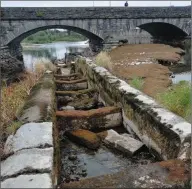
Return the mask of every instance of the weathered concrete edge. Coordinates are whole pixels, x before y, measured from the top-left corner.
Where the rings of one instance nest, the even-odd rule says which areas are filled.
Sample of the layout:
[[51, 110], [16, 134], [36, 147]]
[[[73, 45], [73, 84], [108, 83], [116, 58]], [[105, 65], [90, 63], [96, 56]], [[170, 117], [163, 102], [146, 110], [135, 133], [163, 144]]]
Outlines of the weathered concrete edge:
[[[114, 76], [110, 73], [103, 67], [99, 67], [95, 64], [89, 59], [84, 59], [82, 62], [82, 56], [76, 65], [77, 70], [81, 72], [85, 76], [87, 76], [89, 84], [90, 85], [98, 88], [100, 92], [103, 92], [111, 97], [112, 100], [116, 103], [120, 103], [123, 109], [124, 125], [129, 131], [133, 131], [148, 147], [154, 149], [158, 154], [161, 158], [165, 160], [173, 158], [181, 158], [179, 157], [185, 158], [182, 151], [181, 146], [186, 144], [182, 144], [189, 135], [191, 135], [191, 124], [187, 122], [182, 118], [164, 108], [158, 104], [155, 100], [138, 90], [133, 88], [128, 84], [124, 81]], [[156, 140], [156, 137], [151, 137], [145, 126], [149, 125], [151, 131], [157, 130], [157, 131], [162, 140]], [[137, 114], [138, 115], [133, 115], [134, 111], [132, 109], [133, 106], [141, 108], [141, 105], [143, 110]], [[143, 111], [144, 111], [148, 118], [152, 119], [150, 123], [146, 121], [142, 115]], [[163, 140], [164, 142], [167, 149], [163, 149], [161, 144]], [[164, 131], [166, 133], [170, 133], [170, 139], [168, 136], [163, 136]], [[130, 106], [129, 102], [130, 97], [134, 100]], [[110, 93], [114, 92], [118, 95], [110, 95]], [[105, 95], [101, 97], [105, 100]], [[127, 109], [130, 109], [130, 112], [127, 112]], [[144, 124], [139, 120], [140, 118]], [[158, 131], [160, 127], [161, 131]], [[164, 141], [165, 137], [166, 137], [166, 141]]]
[[[21, 116], [21, 113], [24, 109], [26, 104], [30, 104], [31, 98], [34, 94], [31, 94], [31, 93], [35, 93], [35, 95], [38, 90], [41, 90], [41, 86], [39, 89], [39, 85], [41, 85], [44, 83], [50, 82], [49, 83], [47, 87], [46, 85], [46, 88], [51, 90], [51, 99], [48, 104], [47, 111], [47, 115], [50, 115], [42, 119], [35, 121], [35, 123], [40, 123], [40, 124], [47, 121], [47, 123], [52, 123], [52, 131], [54, 126], [52, 115], [54, 111], [55, 95], [55, 84], [53, 80], [53, 73], [48, 73], [50, 74], [45, 73], [42, 77], [32, 89], [31, 92], [29, 96], [26, 100], [23, 109], [19, 113]], [[50, 178], [51, 186], [48, 187], [51, 188], [52, 188], [54, 184], [55, 180], [54, 176], [54, 160], [55, 148], [54, 150], [55, 144], [53, 144], [53, 149], [52, 164], [52, 168], [50, 173], [48, 173]], [[33, 146], [35, 147], [25, 149], [25, 148], [19, 150], [9, 155], [11, 156], [20, 151], [30, 149], [32, 150], [37, 148], [38, 150], [38, 146]], [[15, 182], [19, 176], [21, 180], [22, 177], [21, 176], [29, 176], [34, 174], [35, 176], [35, 173], [31, 174], [20, 174], [16, 177], [12, 177], [16, 179]], [[38, 175], [40, 179], [41, 178], [42, 174], [36, 174], [38, 179]], [[10, 135], [7, 140], [10, 140], [10, 137], [12, 137], [16, 134], [12, 135]], [[41, 150], [50, 148], [50, 146], [45, 147]], [[23, 122], [23, 126], [24, 125], [28, 122], [22, 121]], [[10, 178], [6, 179], [5, 180], [5, 181], [11, 179], [11, 176]], [[39, 105], [38, 102], [34, 102], [37, 103], [37, 107]], [[53, 136], [52, 137], [52, 141], [54, 141], [54, 139]], [[28, 109], [31, 107], [29, 106], [26, 108]], [[24, 180], [24, 184], [26, 184], [25, 182]], [[30, 106], [34, 106], [34, 103], [33, 105]], [[19, 114], [18, 117], [20, 118]], [[53, 130], [52, 132], [52, 134], [53, 134]], [[30, 138], [29, 139], [30, 141]]]

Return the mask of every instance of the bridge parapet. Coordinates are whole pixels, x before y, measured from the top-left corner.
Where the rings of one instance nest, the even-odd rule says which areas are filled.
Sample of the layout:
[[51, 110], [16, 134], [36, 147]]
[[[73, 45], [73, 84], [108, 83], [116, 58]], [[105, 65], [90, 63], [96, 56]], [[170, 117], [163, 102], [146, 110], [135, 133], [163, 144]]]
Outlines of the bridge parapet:
[[187, 6], [185, 7], [77, 7], [79, 8], [71, 7], [60, 7], [46, 8], [32, 7], [28, 8], [28, 7], [23, 8], [17, 7], [19, 8], [1, 8], [1, 20], [40, 20], [44, 19], [47, 20], [66, 19], [120, 19], [127, 18], [125, 19], [154, 18], [191, 18], [191, 6]]

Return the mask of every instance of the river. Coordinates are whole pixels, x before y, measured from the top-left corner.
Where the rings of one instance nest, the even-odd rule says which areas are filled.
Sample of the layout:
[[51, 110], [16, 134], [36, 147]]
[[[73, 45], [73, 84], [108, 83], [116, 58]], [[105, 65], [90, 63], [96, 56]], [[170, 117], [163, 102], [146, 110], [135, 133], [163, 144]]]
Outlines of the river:
[[[86, 40], [81, 42], [58, 42], [43, 44], [32, 44], [29, 46], [23, 45], [23, 53], [24, 63], [27, 70], [33, 70], [36, 60], [41, 59], [39, 58], [57, 59], [61, 59], [65, 57], [65, 53], [71, 52], [75, 53], [76, 52], [82, 52], [84, 49], [89, 47], [89, 45]], [[191, 81], [191, 72], [189, 71], [185, 72], [173, 74], [175, 75], [175, 78], [172, 79], [173, 83], [177, 83], [182, 80]]]
[[26, 69], [32, 71], [34, 67], [36, 61], [41, 58], [46, 58], [51, 60], [56, 58], [57, 59], [61, 59], [65, 57], [65, 53], [69, 53], [82, 52], [84, 49], [89, 47], [89, 45], [86, 40], [81, 42], [58, 42], [43, 44], [32, 44], [28, 45], [22, 44], [23, 48], [23, 54], [24, 64]]

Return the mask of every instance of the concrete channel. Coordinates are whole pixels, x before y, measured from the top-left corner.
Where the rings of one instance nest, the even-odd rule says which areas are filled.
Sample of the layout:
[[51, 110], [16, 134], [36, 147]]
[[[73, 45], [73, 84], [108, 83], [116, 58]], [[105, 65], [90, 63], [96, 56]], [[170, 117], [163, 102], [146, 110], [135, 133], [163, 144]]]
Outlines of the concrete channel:
[[[115, 77], [108, 74], [104, 68], [96, 67], [88, 62], [79, 59], [76, 63], [72, 62], [70, 65], [58, 63], [56, 73], [46, 73], [40, 81], [34, 88], [29, 98], [19, 116], [23, 124], [16, 132], [7, 139], [4, 152], [7, 156], [1, 163], [1, 180], [3, 188], [114, 188], [190, 188], [190, 160], [186, 154], [189, 149], [187, 137], [187, 129], [182, 132], [184, 139], [177, 148], [174, 153], [167, 148], [171, 148], [173, 142], [156, 148], [145, 141], [138, 132], [131, 129], [131, 117], [126, 117], [127, 112], [124, 105], [118, 98], [125, 98], [127, 94], [120, 95], [116, 92], [117, 84], [121, 83]], [[123, 83], [123, 87], [132, 92], [137, 93], [137, 98], [146, 101], [147, 97]], [[106, 84], [102, 77], [116, 83], [115, 85]], [[113, 91], [114, 95], [109, 98], [106, 94], [107, 90]], [[155, 150], [166, 146], [166, 150], [161, 153]], [[134, 96], [129, 93], [129, 101]], [[147, 100], [148, 105], [155, 102]], [[157, 129], [155, 133], [162, 134]], [[178, 144], [178, 135], [175, 140]], [[141, 119], [137, 114], [137, 120]], [[183, 125], [188, 125], [185, 121]], [[159, 119], [154, 123], [160, 122]], [[143, 107], [147, 107], [140, 103]], [[156, 124], [160, 127], [160, 123]], [[158, 144], [158, 141], [153, 140]]]
[[[60, 188], [103, 188], [113, 187], [122, 188], [148, 188], [155, 187], [162, 188], [167, 187], [172, 188], [176, 187], [186, 188], [189, 177], [189, 170], [186, 170], [187, 163], [177, 159], [164, 161], [145, 145], [136, 134], [134, 134], [126, 128], [122, 108], [118, 104], [112, 105], [103, 100], [98, 89], [91, 86], [86, 75], [81, 72], [77, 72], [78, 66], [74, 70], [74, 63], [71, 67], [61, 66], [58, 70], [58, 74], [55, 75], [56, 90], [56, 124], [60, 140], [59, 147], [60, 154], [58, 162], [59, 170], [57, 187]], [[173, 169], [178, 169], [177, 175], [172, 180]], [[179, 175], [184, 175], [183, 179]]]

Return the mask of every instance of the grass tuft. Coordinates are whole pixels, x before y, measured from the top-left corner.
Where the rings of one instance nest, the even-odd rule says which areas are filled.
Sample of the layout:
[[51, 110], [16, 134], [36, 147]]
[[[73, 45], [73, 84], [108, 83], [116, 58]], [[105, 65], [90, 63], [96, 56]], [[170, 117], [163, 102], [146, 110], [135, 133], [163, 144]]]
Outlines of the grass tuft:
[[21, 124], [18, 120], [17, 116], [19, 111], [20, 112], [24, 105], [25, 101], [31, 92], [32, 88], [36, 85], [39, 80], [47, 70], [55, 71], [55, 67], [50, 61], [44, 60], [35, 63], [35, 72], [31, 72], [27, 71], [19, 76], [19, 82], [12, 83], [8, 87], [5, 81], [3, 83], [1, 90], [1, 108], [0, 106], [1, 114], [0, 133], [5, 136], [15, 132], [16, 129], [21, 126]]
[[97, 65], [105, 68], [111, 72], [113, 69], [112, 62], [110, 57], [107, 52], [101, 52], [96, 56], [95, 61], [95, 62]]
[[175, 84], [169, 89], [163, 93], [158, 94], [157, 97], [158, 101], [168, 109], [173, 112], [179, 115], [189, 121], [190, 121], [191, 109], [190, 105], [191, 99], [190, 100], [191, 89], [191, 85], [189, 82], [185, 81], [181, 81], [177, 84]]
[[129, 83], [131, 86], [139, 90], [142, 90], [143, 88], [144, 82], [143, 78], [139, 77], [134, 77]]

